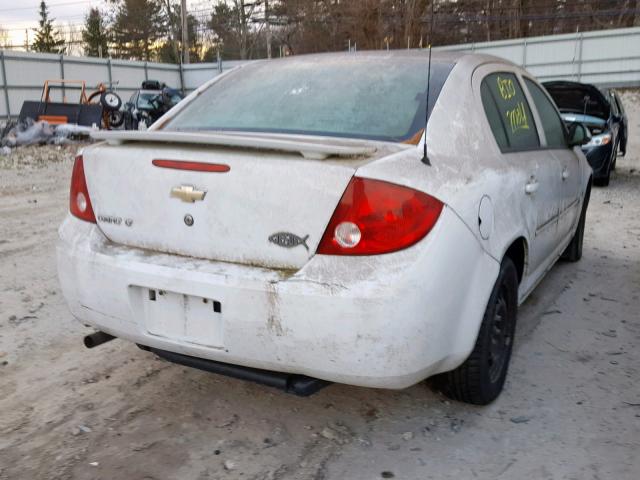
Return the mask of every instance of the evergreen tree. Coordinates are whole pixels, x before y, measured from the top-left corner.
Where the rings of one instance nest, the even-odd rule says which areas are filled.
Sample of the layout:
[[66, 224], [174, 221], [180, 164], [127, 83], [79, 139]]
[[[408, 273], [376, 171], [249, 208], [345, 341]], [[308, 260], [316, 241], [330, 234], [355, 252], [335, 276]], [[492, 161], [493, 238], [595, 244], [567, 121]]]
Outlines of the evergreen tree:
[[[158, 61], [165, 63], [173, 63], [177, 64], [181, 62], [181, 41], [182, 36], [181, 13], [181, 8], [179, 4], [171, 10], [167, 16], [168, 20], [168, 31], [170, 34], [169, 38], [163, 43], [158, 50]], [[189, 50], [191, 63], [196, 63], [200, 61], [200, 50], [202, 46], [199, 36], [198, 27], [199, 26], [197, 18], [191, 14], [187, 14], [187, 24], [189, 40]]]
[[101, 56], [106, 57], [108, 56], [108, 33], [100, 11], [96, 8], [91, 8], [85, 20], [85, 26], [82, 32], [82, 38], [84, 45], [84, 54], [87, 56], [97, 57]]
[[35, 29], [36, 35], [32, 48], [35, 52], [52, 53], [63, 53], [65, 49], [64, 46], [64, 39], [60, 37], [59, 32], [53, 28], [53, 19], [49, 18], [49, 14], [48, 9], [44, 0], [42, 0], [40, 4], [40, 9], [39, 13], [40, 17], [39, 24], [39, 28]]
[[155, 49], [153, 44], [165, 35], [167, 29], [166, 20], [161, 11], [161, 6], [158, 0], [121, 0], [117, 8], [113, 30], [116, 55], [122, 58], [145, 60], [150, 60]]

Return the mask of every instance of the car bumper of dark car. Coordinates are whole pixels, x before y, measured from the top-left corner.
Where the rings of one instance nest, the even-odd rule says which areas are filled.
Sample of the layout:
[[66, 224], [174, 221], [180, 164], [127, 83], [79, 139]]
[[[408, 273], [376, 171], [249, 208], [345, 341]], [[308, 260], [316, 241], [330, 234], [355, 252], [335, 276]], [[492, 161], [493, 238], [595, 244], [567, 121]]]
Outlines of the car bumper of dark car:
[[588, 162], [593, 170], [594, 178], [599, 178], [606, 177], [609, 170], [611, 161], [613, 144], [611, 143], [605, 145], [583, 148], [583, 152], [585, 155]]

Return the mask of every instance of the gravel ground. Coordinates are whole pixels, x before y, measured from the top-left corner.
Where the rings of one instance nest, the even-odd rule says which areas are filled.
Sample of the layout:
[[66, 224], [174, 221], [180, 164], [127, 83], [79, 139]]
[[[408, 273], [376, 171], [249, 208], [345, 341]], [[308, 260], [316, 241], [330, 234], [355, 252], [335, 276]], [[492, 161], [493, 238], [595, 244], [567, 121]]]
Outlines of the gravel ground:
[[65, 215], [73, 149], [65, 147], [29, 147], [0, 158], [0, 479], [7, 479], [345, 479], [596, 479], [637, 480], [640, 476], [640, 215], [640, 94], [627, 91], [624, 98], [631, 120], [630, 156], [620, 159], [609, 188], [594, 188], [588, 214], [584, 256], [578, 264], [558, 263], [521, 309], [512, 366], [504, 394], [492, 405], [481, 408], [451, 402], [423, 383], [399, 392], [334, 385], [305, 400], [263, 387], [165, 363], [119, 339], [89, 351], [80, 342], [88, 330], [72, 319], [58, 289], [54, 253], [57, 226]]
[[[0, 151], [0, 171], [9, 169], [18, 170], [27, 170], [48, 168], [53, 164], [64, 162], [72, 162], [78, 149], [82, 147], [82, 144], [75, 145], [45, 146], [33, 145], [12, 149], [10, 154], [4, 155]], [[8, 182], [3, 181], [0, 187], [8, 186]]]

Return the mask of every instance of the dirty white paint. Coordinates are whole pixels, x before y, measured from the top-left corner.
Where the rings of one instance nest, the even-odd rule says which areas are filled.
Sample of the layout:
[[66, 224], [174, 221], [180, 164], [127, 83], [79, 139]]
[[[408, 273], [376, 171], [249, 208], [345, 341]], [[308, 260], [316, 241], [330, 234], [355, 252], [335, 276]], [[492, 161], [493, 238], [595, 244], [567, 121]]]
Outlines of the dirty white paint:
[[[131, 218], [131, 226], [99, 220], [96, 226], [68, 216], [59, 231], [58, 266], [63, 293], [76, 317], [106, 332], [145, 345], [239, 365], [304, 374], [328, 380], [372, 387], [402, 388], [461, 364], [471, 351], [503, 254], [515, 239], [524, 238], [529, 256], [519, 295], [521, 302], [561, 254], [573, 235], [582, 201], [591, 171], [579, 150], [500, 153], [486, 120], [479, 93], [481, 77], [493, 71], [527, 72], [492, 57], [472, 55], [460, 57], [433, 110], [426, 138], [431, 166], [422, 164], [422, 147], [374, 142], [314, 138], [312, 150], [339, 154], [341, 148], [367, 149], [368, 155], [314, 161], [300, 155], [303, 138], [256, 134], [255, 143], [270, 141], [286, 143], [292, 149], [246, 149], [246, 137], [223, 146], [224, 134], [211, 143], [203, 138], [181, 143], [177, 136], [167, 143], [150, 131], [118, 146], [99, 144], [85, 150], [85, 173], [96, 216]], [[437, 197], [446, 205], [433, 231], [416, 245], [397, 253], [368, 257], [342, 257], [313, 254], [340, 197], [353, 175], [406, 185]], [[217, 346], [196, 345], [193, 341], [152, 334], [144, 310], [134, 307], [142, 289], [160, 289], [186, 297], [219, 301], [222, 306], [220, 331], [212, 334]], [[156, 168], [150, 164], [153, 158], [223, 163], [230, 166], [230, 172], [205, 174]], [[172, 187], [189, 185], [208, 191], [203, 202], [185, 203], [168, 197]], [[270, 243], [267, 237], [276, 232], [290, 232], [301, 237], [308, 235], [308, 251], [301, 245], [288, 250]], [[483, 235], [478, 223], [482, 197], [491, 197], [491, 235]], [[575, 186], [561, 183], [562, 164], [573, 161]], [[524, 186], [533, 174], [542, 183], [538, 194], [526, 195]], [[188, 212], [196, 220], [191, 227], [182, 222]], [[554, 215], [558, 218], [543, 230], [540, 224]]]

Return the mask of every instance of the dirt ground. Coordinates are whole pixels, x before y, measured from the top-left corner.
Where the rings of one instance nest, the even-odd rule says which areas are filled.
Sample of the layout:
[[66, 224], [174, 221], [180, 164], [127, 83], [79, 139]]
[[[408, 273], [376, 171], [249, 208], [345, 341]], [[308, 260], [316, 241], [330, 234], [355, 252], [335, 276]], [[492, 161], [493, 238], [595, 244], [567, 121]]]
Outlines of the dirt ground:
[[56, 229], [67, 210], [72, 147], [29, 147], [0, 160], [0, 479], [242, 479], [263, 480], [290, 479], [593, 479], [638, 480], [640, 476], [640, 94], [625, 94], [631, 122], [630, 156], [620, 160], [609, 188], [594, 188], [588, 213], [584, 258], [577, 264], [558, 263], [521, 309], [513, 360], [504, 394], [492, 405], [481, 408], [451, 402], [423, 383], [401, 392], [332, 385], [310, 398], [296, 398], [275, 390], [166, 363], [124, 341], [116, 340], [93, 350], [84, 349], [81, 339], [89, 331], [72, 319], [61, 296], [56, 275], [54, 251]]

